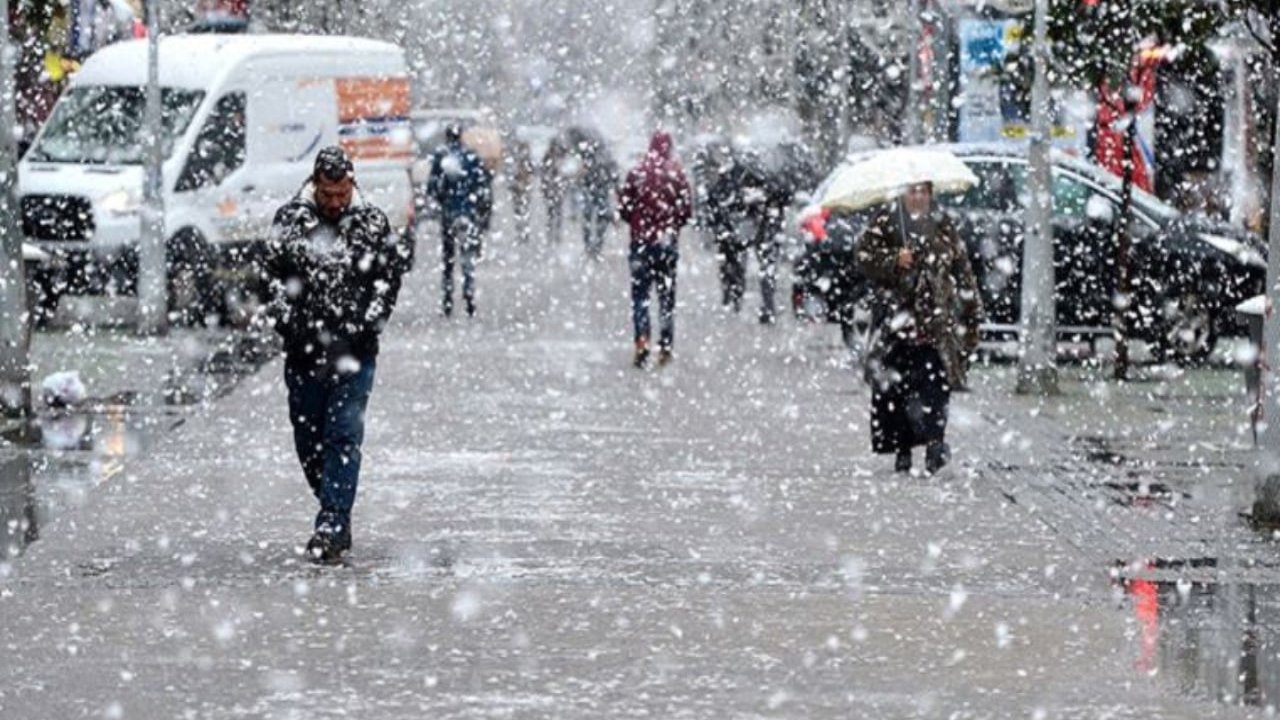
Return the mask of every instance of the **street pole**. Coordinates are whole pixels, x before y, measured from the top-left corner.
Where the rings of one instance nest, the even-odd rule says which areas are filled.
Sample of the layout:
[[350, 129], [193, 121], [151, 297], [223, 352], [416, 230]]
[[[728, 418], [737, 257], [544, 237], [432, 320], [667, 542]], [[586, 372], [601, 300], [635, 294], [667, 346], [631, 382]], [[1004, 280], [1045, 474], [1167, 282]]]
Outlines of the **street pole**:
[[161, 190], [164, 155], [161, 98], [159, 82], [159, 0], [147, 0], [145, 11], [148, 40], [148, 80], [146, 90], [145, 125], [145, 141], [147, 164], [144, 183], [140, 238], [138, 248], [138, 270], [137, 287], [139, 306], [138, 333], [144, 335], [161, 335], [167, 331], [167, 268], [164, 238], [164, 210]]
[[[1257, 495], [1253, 510], [1253, 522], [1275, 527], [1280, 526], [1280, 381], [1280, 360], [1280, 319], [1275, 310], [1280, 306], [1280, 98], [1277, 99], [1270, 194], [1268, 253], [1265, 293], [1266, 299], [1263, 323], [1263, 339], [1258, 360], [1263, 428], [1261, 435]], [[1280, 88], [1280, 64], [1273, 60], [1272, 81], [1274, 87]]]
[[921, 89], [919, 85], [920, 66], [919, 59], [919, 49], [923, 31], [921, 19], [921, 0], [909, 0], [909, 28], [907, 94], [904, 135], [904, 144], [911, 145], [920, 143], [922, 139], [922, 116], [919, 104]]
[[1051, 129], [1049, 113], [1048, 57], [1050, 50], [1047, 39], [1048, 0], [1036, 0], [1033, 47], [1034, 75], [1032, 91], [1032, 129], [1029, 151], [1029, 201], [1026, 209], [1021, 298], [1021, 348], [1016, 391], [1023, 394], [1055, 394], [1058, 390], [1056, 359], [1056, 309], [1052, 220]]
[[[1277, 102], [1270, 195], [1268, 254], [1266, 281], [1266, 292], [1267, 300], [1264, 321], [1263, 345], [1260, 360], [1263, 373], [1263, 417], [1265, 424], [1262, 435], [1262, 448], [1272, 455], [1280, 452], [1280, 376], [1277, 372], [1280, 368], [1280, 325], [1276, 311], [1280, 304], [1280, 97]], [[1280, 89], [1280, 66], [1272, 69], [1274, 86]]]
[[8, 0], [0, 0], [0, 132], [4, 133], [0, 140], [0, 265], [4, 270], [0, 275], [0, 411], [7, 416], [28, 417], [31, 411], [30, 365], [29, 360], [30, 330], [22, 235], [18, 224], [19, 206], [16, 194], [17, 162], [14, 134], [16, 127], [16, 98], [13, 61], [15, 54], [10, 35]]

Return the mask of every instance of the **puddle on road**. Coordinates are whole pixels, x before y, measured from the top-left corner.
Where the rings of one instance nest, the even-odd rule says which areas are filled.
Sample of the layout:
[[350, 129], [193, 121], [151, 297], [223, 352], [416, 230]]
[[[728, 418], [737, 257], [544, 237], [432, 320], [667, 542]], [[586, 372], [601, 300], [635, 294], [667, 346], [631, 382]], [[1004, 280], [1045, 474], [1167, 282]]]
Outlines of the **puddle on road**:
[[[1134, 618], [1135, 670], [1159, 676], [1180, 692], [1192, 697], [1228, 704], [1267, 707], [1280, 706], [1280, 585], [1208, 582], [1188, 579], [1166, 580], [1135, 578], [1119, 580]], [[1195, 571], [1213, 567], [1217, 563], [1207, 561], [1162, 567], [1149, 566], [1150, 570], [1175, 569], [1195, 576]]]
[[156, 435], [173, 426], [179, 417], [160, 414], [142, 414], [122, 408], [111, 408], [101, 412], [68, 414], [41, 419], [37, 445], [0, 454], [0, 546], [3, 558], [15, 557], [40, 537], [42, 527], [56, 515], [86, 502], [91, 490], [120, 476], [132, 460], [145, 453]]
[[40, 538], [43, 527], [57, 515], [88, 502], [93, 488], [121, 477], [130, 463], [144, 456], [158, 436], [181, 425], [198, 402], [220, 398], [273, 356], [269, 348], [251, 338], [233, 336], [188, 370], [166, 377], [161, 388], [141, 388], [87, 403], [83, 409], [72, 412], [43, 411], [24, 439], [11, 432], [9, 447], [0, 449], [0, 563], [22, 554], [26, 547]]

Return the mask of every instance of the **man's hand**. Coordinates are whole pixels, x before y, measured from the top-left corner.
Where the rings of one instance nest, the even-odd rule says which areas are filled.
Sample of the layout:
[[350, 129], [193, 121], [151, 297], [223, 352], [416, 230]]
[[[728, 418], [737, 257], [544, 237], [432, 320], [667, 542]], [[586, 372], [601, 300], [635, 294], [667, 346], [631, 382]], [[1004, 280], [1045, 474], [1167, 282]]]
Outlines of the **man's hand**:
[[914, 256], [912, 252], [909, 248], [901, 248], [897, 257], [897, 267], [902, 270], [910, 270], [914, 264]]

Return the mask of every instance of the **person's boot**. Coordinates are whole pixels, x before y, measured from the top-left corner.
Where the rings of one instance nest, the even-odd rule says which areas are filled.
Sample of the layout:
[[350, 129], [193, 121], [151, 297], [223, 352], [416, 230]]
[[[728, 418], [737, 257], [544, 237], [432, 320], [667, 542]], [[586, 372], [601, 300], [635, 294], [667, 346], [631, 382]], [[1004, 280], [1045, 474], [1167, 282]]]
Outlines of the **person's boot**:
[[333, 564], [341, 561], [341, 555], [351, 548], [351, 534], [349, 530], [335, 531], [331, 526], [323, 524], [318, 527], [306, 546], [307, 557], [318, 564]]
[[666, 367], [673, 362], [673, 354], [671, 350], [666, 348], [663, 348], [659, 350], [658, 363], [659, 367]]
[[636, 340], [633, 361], [634, 367], [642, 369], [646, 366], [649, 355], [648, 342], [647, 338], [641, 337]]
[[910, 449], [898, 450], [895, 461], [895, 473], [910, 473], [913, 464], [912, 453]]
[[938, 441], [929, 444], [926, 451], [926, 470], [931, 475], [936, 474], [948, 464], [950, 457], [950, 452], [948, 447], [945, 442]]

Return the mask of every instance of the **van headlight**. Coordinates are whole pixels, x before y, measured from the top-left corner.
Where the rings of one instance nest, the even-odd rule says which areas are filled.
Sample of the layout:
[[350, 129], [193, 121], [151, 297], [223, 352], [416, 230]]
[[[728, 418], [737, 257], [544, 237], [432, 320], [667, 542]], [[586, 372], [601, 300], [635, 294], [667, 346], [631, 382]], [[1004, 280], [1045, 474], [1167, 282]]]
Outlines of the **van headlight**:
[[99, 197], [97, 203], [99, 208], [115, 216], [126, 216], [138, 214], [140, 207], [140, 200], [135, 194], [125, 190], [118, 190]]

